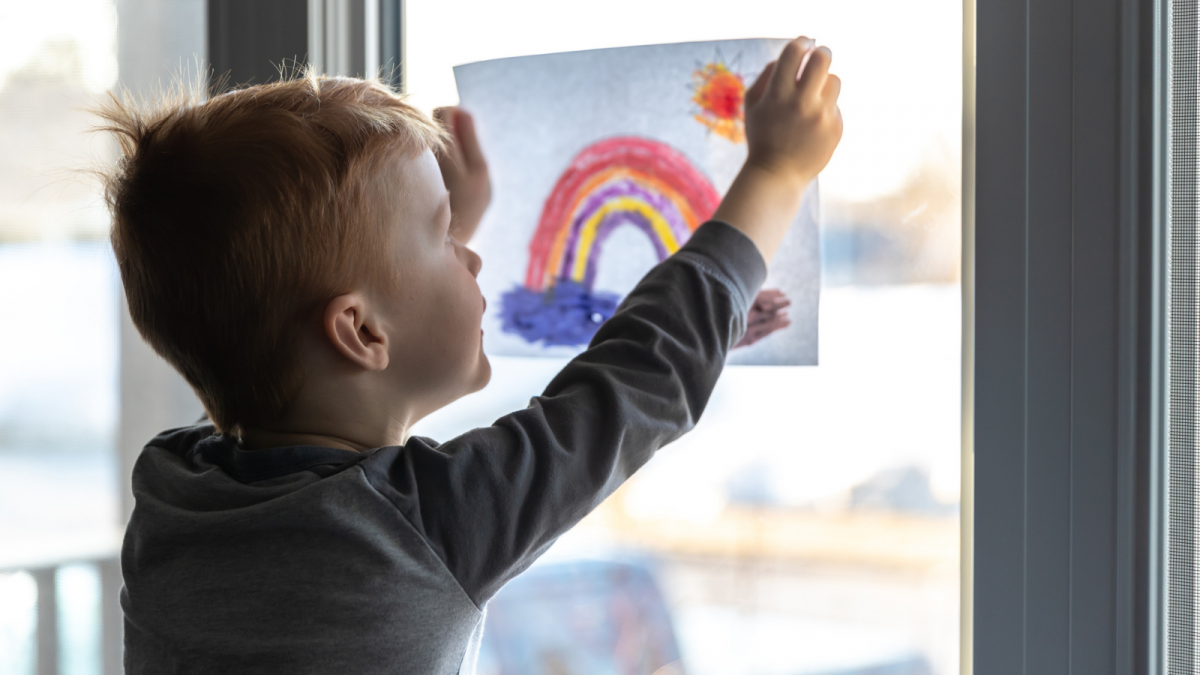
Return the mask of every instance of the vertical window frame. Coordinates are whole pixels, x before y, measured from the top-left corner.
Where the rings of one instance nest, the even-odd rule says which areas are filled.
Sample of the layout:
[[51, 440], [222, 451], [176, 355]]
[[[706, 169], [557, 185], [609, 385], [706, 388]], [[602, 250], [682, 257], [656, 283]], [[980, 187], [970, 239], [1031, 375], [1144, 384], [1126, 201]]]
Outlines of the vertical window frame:
[[1163, 319], [1162, 0], [1051, 0], [1035, 3], [978, 0], [975, 202], [975, 359], [973, 376], [974, 541], [963, 545], [974, 566], [971, 659], [974, 673], [1160, 673], [1162, 600]]

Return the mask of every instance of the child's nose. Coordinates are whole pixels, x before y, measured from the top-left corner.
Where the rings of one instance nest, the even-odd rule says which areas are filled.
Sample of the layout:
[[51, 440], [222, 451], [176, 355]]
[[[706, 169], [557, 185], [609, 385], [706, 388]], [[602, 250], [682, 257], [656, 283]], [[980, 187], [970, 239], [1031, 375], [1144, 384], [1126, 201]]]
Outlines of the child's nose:
[[482, 265], [481, 257], [476, 253], [465, 246], [460, 246], [466, 257], [465, 262], [468, 269], [472, 275], [477, 277]]

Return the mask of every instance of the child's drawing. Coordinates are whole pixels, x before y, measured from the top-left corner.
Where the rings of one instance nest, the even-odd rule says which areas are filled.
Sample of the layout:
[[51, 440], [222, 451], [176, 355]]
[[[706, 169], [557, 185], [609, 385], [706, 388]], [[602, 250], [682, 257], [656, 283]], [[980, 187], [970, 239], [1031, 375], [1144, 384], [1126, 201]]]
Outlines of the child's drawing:
[[[743, 104], [746, 85], [742, 75], [736, 72], [719, 56], [711, 62], [700, 64], [693, 74], [693, 101], [701, 110], [693, 117], [713, 132], [735, 143], [745, 143]], [[740, 60], [740, 56], [734, 60], [735, 64]]]
[[659, 262], [676, 251], [716, 209], [720, 198], [710, 183], [681, 153], [660, 142], [638, 137], [617, 137], [599, 141], [580, 152], [559, 179], [545, 204], [529, 248], [530, 256], [523, 284], [503, 296], [503, 330], [517, 333], [532, 343], [542, 339], [548, 345], [586, 345], [601, 323], [612, 315], [621, 297], [595, 288], [596, 272], [609, 237], [619, 226], [631, 225], [647, 237]]
[[[581, 351], [648, 269], [679, 249], [715, 210], [747, 155], [742, 105], [746, 87], [787, 43], [783, 40], [744, 40], [599, 50], [497, 60], [456, 67], [455, 72], [463, 107], [472, 112], [490, 166], [494, 192], [492, 205], [471, 242], [484, 260], [478, 279], [489, 305], [484, 321], [486, 351], [494, 355], [570, 355]], [[816, 182], [775, 259], [753, 313], [788, 302], [790, 325], [745, 343], [731, 353], [730, 363], [816, 364], [819, 279]], [[722, 54], [738, 55], [727, 63]]]

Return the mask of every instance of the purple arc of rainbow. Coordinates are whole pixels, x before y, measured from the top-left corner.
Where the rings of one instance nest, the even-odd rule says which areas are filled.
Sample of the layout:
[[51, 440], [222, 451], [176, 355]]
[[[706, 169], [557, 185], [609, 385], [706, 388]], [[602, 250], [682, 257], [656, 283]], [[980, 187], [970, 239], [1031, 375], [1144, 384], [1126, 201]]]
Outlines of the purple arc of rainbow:
[[582, 278], [572, 273], [579, 252], [582, 235], [589, 231], [587, 225], [605, 206], [621, 198], [627, 198], [646, 206], [654, 213], [659, 214], [669, 227], [676, 248], [690, 237], [691, 231], [675, 204], [670, 198], [630, 178], [623, 178], [605, 184], [588, 195], [583, 201], [574, 218], [565, 244], [562, 262], [556, 274], [557, 278], [575, 278], [588, 288], [592, 287], [605, 241], [614, 229], [625, 223], [633, 225], [646, 234], [654, 247], [659, 260], [665, 259], [672, 251], [655, 230], [651, 221], [641, 209], [614, 209], [602, 216], [594, 229], [593, 240], [587, 250], [591, 252], [586, 261]]
[[[664, 244], [655, 235], [652, 224], [644, 215], [634, 212], [621, 212], [607, 214], [599, 224], [595, 237], [595, 250], [602, 250], [604, 243], [612, 232], [620, 226], [628, 224], [634, 226], [646, 234], [651, 241], [659, 260], [664, 260], [670, 253]], [[586, 289], [593, 289], [599, 256], [592, 256], [588, 262], [584, 276], [580, 281]]]
[[636, 137], [615, 137], [598, 142], [580, 152], [560, 178], [545, 203], [538, 227], [530, 244], [530, 258], [526, 273], [525, 288], [538, 292], [567, 278], [590, 288], [604, 243], [615, 228], [623, 224], [634, 225], [649, 237], [660, 260], [677, 250], [700, 224], [709, 218], [719, 203], [719, 197], [707, 179], [682, 154], [663, 143]]

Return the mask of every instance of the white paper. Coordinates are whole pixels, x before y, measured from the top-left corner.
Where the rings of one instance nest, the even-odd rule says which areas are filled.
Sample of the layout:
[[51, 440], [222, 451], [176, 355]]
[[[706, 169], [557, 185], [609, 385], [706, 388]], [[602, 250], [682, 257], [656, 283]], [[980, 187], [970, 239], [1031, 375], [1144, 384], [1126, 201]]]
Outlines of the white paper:
[[[768, 62], [776, 58], [787, 40], [758, 39], [606, 49], [494, 60], [454, 68], [462, 106], [473, 114], [493, 180], [493, 201], [471, 244], [484, 260], [478, 279], [489, 306], [484, 319], [486, 353], [507, 355], [562, 356], [581, 352], [598, 326], [651, 267], [686, 241], [693, 229], [709, 217], [747, 157], [740, 98]], [[818, 353], [818, 307], [820, 287], [817, 184], [815, 180], [769, 271], [765, 289], [780, 289], [790, 300], [790, 325], [730, 354], [730, 364], [816, 365]]]

